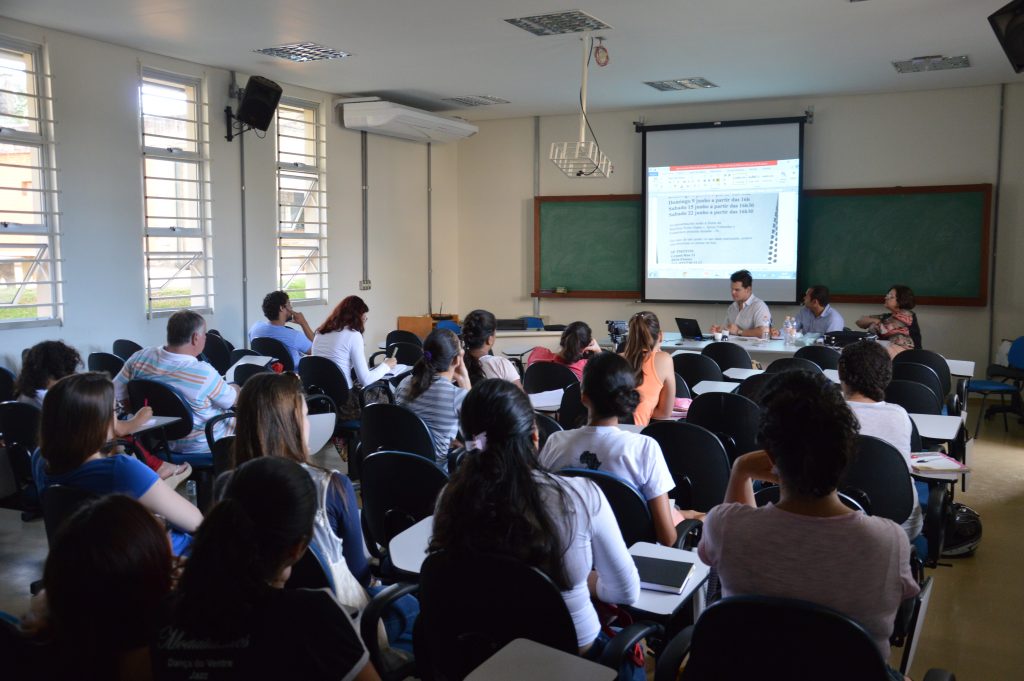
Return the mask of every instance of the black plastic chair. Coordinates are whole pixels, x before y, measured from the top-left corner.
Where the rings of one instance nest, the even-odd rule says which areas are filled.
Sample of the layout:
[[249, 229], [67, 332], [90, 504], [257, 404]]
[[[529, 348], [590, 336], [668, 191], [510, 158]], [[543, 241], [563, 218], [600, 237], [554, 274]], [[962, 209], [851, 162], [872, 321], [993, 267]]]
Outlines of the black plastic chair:
[[[574, 625], [559, 588], [541, 571], [512, 558], [484, 554], [456, 555], [443, 551], [429, 555], [422, 566], [418, 596], [421, 610], [415, 626], [414, 647], [418, 671], [424, 681], [461, 680], [495, 653], [516, 638], [524, 638], [573, 655], [579, 652]], [[646, 621], [627, 626], [609, 642], [598, 662], [614, 669], [619, 669], [638, 641], [647, 636], [660, 634], [662, 628]]]
[[291, 353], [285, 345], [278, 339], [266, 337], [258, 337], [252, 339], [251, 344], [252, 349], [258, 354], [273, 357], [282, 364], [284, 371], [295, 371], [296, 369]]
[[88, 371], [105, 372], [112, 378], [116, 377], [120, 372], [126, 361], [112, 353], [102, 352], [89, 353], [87, 360]]
[[948, 405], [950, 415], [959, 415], [961, 406], [958, 399], [959, 389], [955, 395], [950, 395], [952, 391], [952, 378], [948, 363], [944, 357], [938, 353], [922, 349], [912, 349], [898, 353], [893, 359], [893, 364], [904, 363], [913, 363], [922, 364], [933, 369], [939, 378], [943, 390], [938, 397]]
[[[784, 679], [788, 681], [809, 681], [827, 678], [831, 681], [889, 681], [891, 677], [874, 641], [863, 627], [844, 615], [829, 608], [804, 601], [760, 596], [735, 596], [723, 599], [707, 608], [694, 626], [690, 626], [669, 642], [659, 657], [654, 677], [655, 681], [701, 681], [732, 679]], [[934, 668], [925, 675], [924, 681], [955, 681], [955, 675]], [[689, 654], [689, 659], [680, 677], [679, 672], [683, 660]]]
[[935, 394], [932, 389], [921, 383], [905, 380], [893, 379], [885, 389], [885, 401], [901, 406], [909, 413], [940, 415], [942, 411], [942, 405], [940, 399]]
[[414, 365], [423, 357], [423, 349], [421, 343], [413, 343], [401, 341], [386, 344], [386, 349], [378, 351], [372, 354], [369, 360], [369, 366], [374, 367], [379, 363], [377, 358], [391, 357], [395, 358], [398, 363], [410, 366]]
[[902, 380], [920, 383], [931, 389], [941, 403], [943, 397], [941, 380], [932, 368], [926, 365], [910, 362], [897, 362], [892, 364], [892, 378], [896, 380]]
[[4, 367], [0, 367], [0, 402], [13, 400], [15, 397], [14, 384], [16, 380], [15, 373]]
[[692, 395], [690, 389], [685, 380], [679, 373], [675, 373], [675, 378], [676, 392], [675, 397], [678, 398], [692, 399]]
[[[754, 493], [755, 504], [759, 507], [764, 506], [770, 503], [779, 503], [781, 488], [777, 485], [767, 485], [762, 487]], [[843, 492], [837, 492], [837, 496], [844, 505], [853, 510], [866, 512], [864, 505], [852, 496]]]
[[562, 426], [554, 419], [544, 414], [536, 414], [535, 418], [539, 434], [538, 452], [542, 449], [548, 438], [553, 433], [558, 432], [563, 430]]
[[405, 330], [393, 330], [387, 334], [385, 341], [385, 347], [398, 342], [413, 344], [422, 347], [422, 339], [412, 332]]
[[271, 373], [272, 371], [269, 367], [253, 364], [246, 364], [236, 367], [233, 377], [233, 382], [242, 388], [250, 377], [261, 373]]
[[48, 543], [52, 545], [53, 540], [62, 524], [82, 506], [89, 501], [100, 497], [95, 492], [85, 489], [68, 485], [55, 484], [47, 487], [41, 496], [41, 501], [44, 525]]
[[760, 417], [760, 407], [750, 399], [734, 393], [706, 393], [699, 396], [691, 403], [687, 416], [687, 422], [702, 426], [717, 435], [725, 447], [731, 462], [744, 453], [758, 449], [757, 434]]
[[702, 381], [722, 381], [726, 380], [719, 365], [712, 359], [702, 354], [685, 352], [674, 355], [672, 359], [675, 373], [681, 376], [687, 385], [692, 388]]
[[567, 387], [563, 393], [558, 412], [557, 413], [557, 420], [563, 429], [573, 429], [586, 424], [588, 417], [588, 413], [581, 400], [581, 386], [578, 382]]
[[227, 347], [229, 353], [235, 350], [235, 346], [229, 341], [216, 329], [207, 329], [207, 335], [215, 335], [219, 337]]
[[26, 521], [37, 518], [40, 512], [40, 503], [32, 472], [31, 456], [37, 445], [41, 412], [36, 406], [12, 400], [0, 403], [0, 437], [4, 441], [10, 467], [13, 474], [22, 513], [22, 519]]
[[734, 368], [750, 369], [753, 365], [750, 356], [744, 348], [737, 344], [730, 342], [713, 342], [702, 349], [702, 354], [716, 362], [723, 372], [729, 369]]
[[554, 362], [536, 362], [527, 367], [523, 379], [524, 390], [529, 394], [539, 393], [551, 390], [564, 389], [580, 382], [573, 371], [564, 365]]
[[388, 546], [391, 539], [424, 518], [434, 514], [437, 497], [448, 482], [448, 475], [424, 457], [406, 452], [380, 451], [369, 454], [362, 463], [361, 495], [362, 501], [361, 519], [366, 546], [371, 555], [379, 559], [381, 576], [390, 580], [404, 576], [389, 563]]
[[707, 512], [714, 506], [723, 502], [730, 474], [730, 462], [724, 446], [714, 433], [696, 424], [666, 421], [654, 423], [643, 429], [642, 433], [656, 440], [660, 446], [676, 486], [669, 494], [680, 508]]
[[207, 332], [205, 345], [203, 354], [208, 362], [223, 376], [232, 365], [231, 356], [231, 349], [228, 343], [219, 335]]
[[359, 394], [359, 402], [361, 411], [371, 404], [385, 403], [394, 404], [394, 394], [391, 383], [384, 379], [381, 379], [361, 388]]
[[208, 420], [204, 429], [206, 440], [212, 456], [213, 476], [217, 476], [233, 467], [233, 447], [235, 436], [231, 434], [216, 438], [216, 425], [223, 421], [236, 419], [235, 411], [227, 411]]
[[125, 339], [116, 339], [112, 345], [112, 353], [124, 360], [128, 359], [135, 353], [144, 348], [137, 343], [133, 341]]
[[[341, 371], [333, 361], [325, 357], [308, 355], [300, 358], [297, 370], [300, 379], [308, 395], [324, 395], [330, 398], [336, 407], [333, 411], [337, 414], [349, 401], [350, 389]], [[337, 418], [333, 435], [344, 438], [349, 455], [349, 474], [356, 480], [360, 474], [358, 457], [353, 456], [358, 447], [361, 425], [358, 419], [341, 420]]]
[[770, 382], [774, 374], [766, 373], [757, 374], [750, 376], [742, 381], [736, 391], [736, 393], [743, 396], [760, 405], [765, 386]]
[[766, 367], [765, 373], [772, 374], [787, 371], [807, 371], [813, 373], [822, 373], [822, 368], [811, 360], [794, 357], [783, 357], [773, 361]]
[[830, 347], [822, 345], [809, 345], [801, 348], [794, 353], [793, 357], [801, 359], [805, 359], [813, 362], [823, 370], [828, 369], [837, 370], [840, 353], [836, 350]]
[[406, 407], [395, 404], [379, 403], [367, 406], [362, 412], [360, 426], [360, 441], [364, 459], [377, 451], [386, 450], [407, 452], [435, 462], [436, 455], [432, 437], [428, 426], [417, 414]]

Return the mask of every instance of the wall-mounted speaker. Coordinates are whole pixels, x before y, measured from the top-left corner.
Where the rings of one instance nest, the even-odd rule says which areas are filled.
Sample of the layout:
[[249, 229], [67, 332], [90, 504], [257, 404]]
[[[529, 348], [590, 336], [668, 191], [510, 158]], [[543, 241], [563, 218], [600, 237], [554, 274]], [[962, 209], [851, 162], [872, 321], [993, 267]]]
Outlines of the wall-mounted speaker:
[[1014, 0], [988, 17], [990, 23], [1003, 49], [1016, 73], [1024, 72], [1024, 0]]
[[261, 131], [267, 131], [282, 95], [282, 88], [276, 83], [266, 78], [259, 76], [251, 76], [247, 82], [235, 118], [239, 121]]

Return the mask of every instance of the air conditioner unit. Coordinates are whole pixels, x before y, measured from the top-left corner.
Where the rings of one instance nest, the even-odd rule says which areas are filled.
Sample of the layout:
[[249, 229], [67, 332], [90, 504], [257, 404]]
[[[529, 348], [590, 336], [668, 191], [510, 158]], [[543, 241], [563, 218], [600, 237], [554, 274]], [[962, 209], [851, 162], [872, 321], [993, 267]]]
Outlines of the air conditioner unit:
[[449, 142], [468, 138], [478, 132], [478, 127], [465, 121], [374, 98], [340, 98], [335, 100], [335, 107], [341, 109], [340, 118], [345, 128], [365, 131], [410, 140], [426, 142]]

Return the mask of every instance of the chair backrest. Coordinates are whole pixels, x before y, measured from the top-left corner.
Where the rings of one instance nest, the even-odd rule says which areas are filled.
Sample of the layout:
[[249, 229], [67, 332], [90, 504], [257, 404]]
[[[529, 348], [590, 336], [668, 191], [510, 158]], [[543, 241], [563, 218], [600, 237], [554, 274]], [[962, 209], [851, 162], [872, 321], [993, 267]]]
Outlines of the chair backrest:
[[41, 496], [41, 504], [43, 513], [44, 525], [48, 543], [52, 544], [54, 538], [61, 525], [79, 508], [88, 501], [99, 497], [96, 493], [89, 490], [68, 485], [51, 485], [45, 489]]
[[235, 368], [233, 379], [234, 383], [241, 387], [245, 385], [246, 381], [253, 376], [260, 373], [268, 373], [273, 371], [269, 367], [253, 364], [244, 364]]
[[385, 347], [397, 342], [401, 342], [408, 343], [422, 347], [422, 339], [412, 332], [405, 330], [393, 330], [387, 334], [385, 342]]
[[684, 352], [672, 356], [674, 372], [681, 376], [688, 386], [694, 386], [703, 381], [721, 381], [725, 380], [720, 367], [714, 360], [702, 354], [688, 352]]
[[857, 490], [866, 496], [870, 506], [868, 510], [872, 515], [886, 517], [901, 525], [909, 517], [913, 509], [914, 497], [910, 474], [904, 459], [898, 450], [890, 444], [876, 437], [857, 434], [857, 453], [848, 465], [840, 481], [838, 489], [858, 499]]
[[723, 372], [728, 369], [733, 368], [737, 368], [750, 369], [752, 365], [751, 358], [745, 349], [739, 345], [731, 342], [712, 342], [703, 349], [702, 354], [707, 357], [715, 361]]
[[837, 350], [825, 345], [809, 345], [801, 348], [794, 353], [793, 357], [812, 361], [822, 369], [830, 369], [837, 370], [840, 354]]
[[394, 451], [381, 451], [369, 454], [362, 462], [361, 479], [362, 519], [367, 546], [374, 555], [379, 555], [381, 549], [385, 549], [392, 538], [417, 522], [433, 514], [437, 497], [450, 478], [430, 460], [416, 454]]
[[15, 374], [5, 367], [0, 367], [0, 402], [14, 400], [14, 385], [16, 378]]
[[542, 449], [548, 438], [552, 433], [562, 431], [562, 426], [556, 420], [545, 414], [536, 414], [535, 418], [539, 434], [538, 452]]
[[235, 346], [228, 340], [216, 329], [207, 329], [207, 336], [212, 335], [218, 336], [223, 342], [227, 347], [229, 353], [234, 350], [235, 350]]
[[948, 363], [944, 357], [938, 353], [932, 351], [920, 349], [912, 349], [898, 353], [893, 359], [894, 364], [906, 362], [923, 364], [933, 369], [940, 380], [942, 387], [941, 400], [950, 393], [952, 385], [952, 379]]
[[414, 365], [423, 357], [423, 349], [422, 344], [417, 344], [401, 341], [397, 341], [386, 345], [385, 353], [389, 356], [394, 357], [398, 363], [410, 366]]
[[766, 385], [772, 378], [775, 374], [766, 373], [757, 374], [750, 376], [742, 381], [736, 391], [736, 393], [749, 399], [759, 405], [761, 404], [761, 397]]
[[429, 428], [417, 414], [406, 407], [395, 404], [380, 403], [368, 405], [362, 412], [360, 422], [360, 439], [363, 453], [367, 456], [377, 451], [388, 450], [406, 452], [426, 458], [434, 463], [436, 454]]
[[232, 469], [234, 461], [234, 443], [237, 436], [233, 435], [227, 435], [216, 440], [211, 447], [213, 475], [215, 478], [221, 474]]
[[210, 418], [206, 423], [204, 427], [204, 431], [207, 443], [211, 451], [218, 439], [216, 436], [216, 425], [223, 421], [235, 419], [236, 415], [234, 411], [230, 410]]
[[124, 360], [128, 359], [136, 352], [144, 348], [140, 345], [133, 341], [125, 339], [116, 339], [112, 345], [112, 353]]
[[679, 373], [675, 373], [676, 392], [675, 397], [680, 398], [692, 399], [692, 395], [690, 389], [685, 380]]
[[273, 357], [282, 364], [284, 371], [295, 371], [296, 368], [292, 359], [292, 355], [286, 346], [278, 339], [266, 337], [259, 337], [251, 339], [251, 348], [261, 355]]
[[457, 335], [461, 335], [462, 331], [461, 327], [458, 323], [451, 320], [442, 320], [437, 322], [434, 328], [445, 329], [449, 330]]
[[885, 389], [885, 401], [902, 406], [909, 413], [940, 415], [943, 405], [932, 389], [921, 383], [913, 381], [893, 379]]
[[329, 568], [326, 568], [317, 555], [312, 545], [309, 545], [301, 558], [292, 566], [289, 578], [284, 585], [284, 589], [334, 589], [334, 584], [329, 572]]
[[822, 373], [822, 368], [814, 362], [808, 359], [801, 358], [795, 357], [786, 357], [777, 359], [771, 362], [766, 369], [766, 373], [772, 374], [787, 371], [807, 371], [813, 373]]
[[714, 433], [693, 423], [664, 421], [650, 424], [641, 432], [656, 440], [660, 446], [676, 486], [668, 495], [681, 508], [706, 512], [714, 506], [723, 502], [730, 474], [730, 462], [724, 446]]
[[231, 349], [228, 344], [223, 338], [216, 334], [212, 334], [208, 332], [206, 337], [206, 341], [203, 353], [210, 364], [223, 376], [233, 363], [231, 360]]
[[895, 362], [892, 366], [892, 379], [911, 381], [920, 383], [930, 388], [941, 402], [943, 397], [941, 380], [932, 368], [926, 365], [913, 362]]
[[787, 681], [807, 681], [824, 678], [839, 681], [884, 681], [890, 678], [885, 663], [870, 635], [863, 627], [841, 613], [819, 605], [797, 600], [758, 596], [736, 596], [723, 599], [707, 608], [701, 615], [693, 629], [689, 661], [680, 678], [684, 681], [703, 679], [755, 679], [764, 677], [764, 659], [776, 660]]
[[588, 416], [588, 412], [581, 400], [581, 384], [577, 382], [565, 388], [559, 408], [558, 415], [558, 420], [563, 429], [571, 429], [579, 427], [586, 423]]
[[596, 483], [608, 500], [627, 546], [631, 546], [638, 542], [657, 542], [653, 522], [647, 502], [637, 489], [625, 480], [605, 471], [576, 468], [564, 468], [557, 473], [567, 477], [584, 477]]
[[308, 394], [324, 394], [331, 398], [340, 410], [348, 403], [350, 389], [340, 369], [332, 360], [325, 357], [309, 355], [300, 358], [297, 372], [305, 389]]
[[386, 379], [381, 379], [361, 388], [359, 394], [359, 398], [360, 410], [371, 404], [383, 403], [394, 404], [394, 393], [391, 385]]
[[428, 555], [422, 566], [418, 596], [421, 610], [414, 631], [414, 650], [418, 670], [423, 679], [462, 679], [496, 652], [516, 638], [524, 638], [572, 654], [578, 653], [574, 624], [559, 589], [549, 578], [538, 570], [512, 558], [482, 554], [453, 556], [443, 551]]
[[[779, 503], [781, 488], [777, 485], [768, 485], [761, 488], [754, 493], [755, 504], [759, 507], [764, 506], [770, 503]], [[840, 500], [844, 505], [853, 510], [867, 512], [863, 505], [851, 496], [843, 492], [838, 492], [837, 494]]]
[[697, 397], [691, 404], [687, 416], [687, 422], [702, 426], [716, 434], [725, 446], [731, 462], [744, 453], [757, 449], [757, 434], [760, 415], [760, 407], [750, 399], [734, 393], [706, 393]]
[[1024, 369], [1024, 336], [1021, 336], [1014, 340], [1008, 352], [1007, 359], [1008, 366], [1011, 368]]
[[89, 371], [105, 372], [112, 378], [118, 375], [125, 364], [125, 360], [112, 353], [102, 352], [89, 353], [87, 360], [87, 366]]
[[554, 362], [541, 361], [534, 363], [527, 367], [523, 379], [523, 386], [526, 392], [531, 394], [558, 389], [563, 389], [580, 382], [575, 374], [567, 366]]
[[0, 436], [4, 441], [7, 448], [18, 447], [24, 448], [29, 454], [37, 446], [39, 426], [41, 412], [39, 408], [31, 404], [11, 400], [0, 403]]
[[177, 416], [180, 420], [165, 427], [163, 433], [167, 440], [176, 440], [187, 436], [193, 431], [194, 417], [192, 409], [184, 398], [173, 388], [156, 380], [146, 379], [133, 379], [128, 382], [128, 394], [132, 411], [136, 411], [147, 403], [152, 409], [155, 416]]

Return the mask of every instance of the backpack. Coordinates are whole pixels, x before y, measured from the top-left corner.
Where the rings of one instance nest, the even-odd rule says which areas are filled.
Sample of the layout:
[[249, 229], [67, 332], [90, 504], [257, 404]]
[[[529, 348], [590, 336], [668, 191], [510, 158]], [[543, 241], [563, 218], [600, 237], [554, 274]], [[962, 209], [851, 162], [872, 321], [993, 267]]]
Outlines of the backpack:
[[982, 526], [979, 514], [969, 507], [960, 503], [954, 503], [946, 527], [943, 557], [959, 557], [972, 555], [981, 541], [982, 535]]

